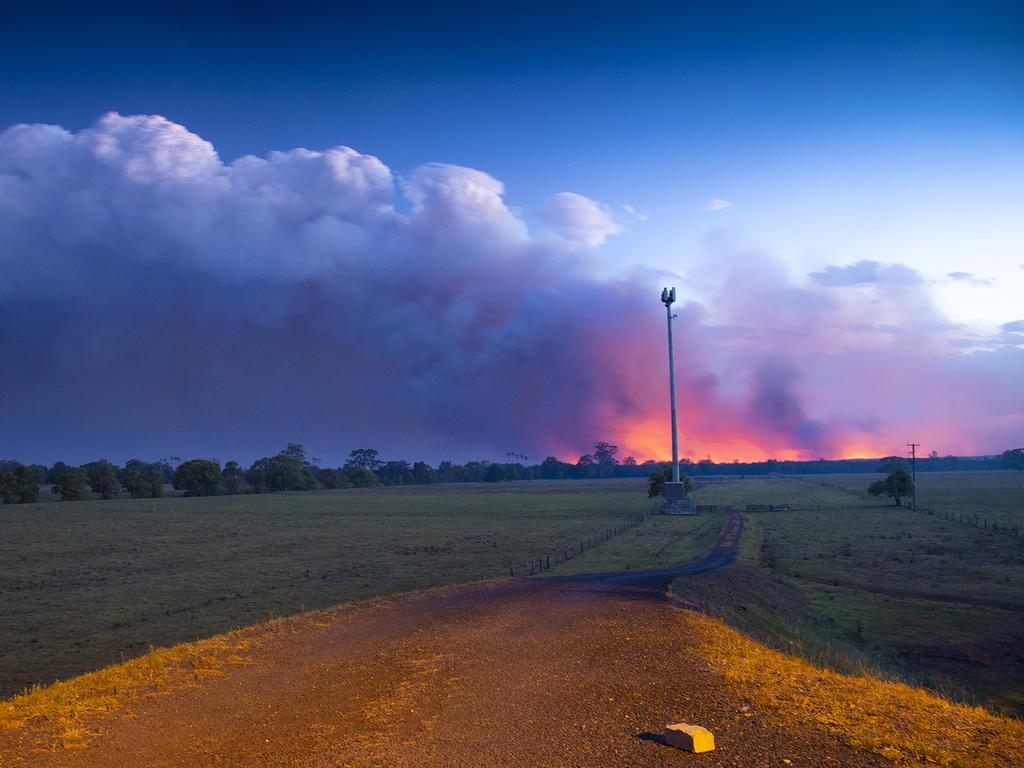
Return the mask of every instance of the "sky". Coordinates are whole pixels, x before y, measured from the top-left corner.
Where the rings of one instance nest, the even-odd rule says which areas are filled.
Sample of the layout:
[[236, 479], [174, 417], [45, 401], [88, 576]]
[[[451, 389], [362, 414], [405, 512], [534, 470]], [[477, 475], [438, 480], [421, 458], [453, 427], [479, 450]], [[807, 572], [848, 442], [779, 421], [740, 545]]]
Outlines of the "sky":
[[675, 284], [683, 455], [721, 460], [890, 454], [913, 440], [941, 454], [992, 454], [1024, 442], [1024, 11], [1017, 3], [373, 3], [40, 3], [0, 10], [0, 340], [0, 456], [42, 462], [199, 455], [250, 461], [296, 440], [330, 464], [358, 446], [409, 459], [502, 459], [507, 452], [575, 458], [603, 439], [640, 458], [667, 456], [665, 320], [660, 287]]

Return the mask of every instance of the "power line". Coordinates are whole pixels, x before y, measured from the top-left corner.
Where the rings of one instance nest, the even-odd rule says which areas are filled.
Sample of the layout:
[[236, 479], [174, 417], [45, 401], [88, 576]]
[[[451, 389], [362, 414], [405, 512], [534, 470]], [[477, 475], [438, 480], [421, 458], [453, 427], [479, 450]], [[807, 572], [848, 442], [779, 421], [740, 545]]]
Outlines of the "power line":
[[915, 513], [917, 511], [916, 502], [916, 448], [920, 446], [920, 444], [911, 442], [906, 445], [910, 448], [911, 460], [912, 458], [912, 508]]

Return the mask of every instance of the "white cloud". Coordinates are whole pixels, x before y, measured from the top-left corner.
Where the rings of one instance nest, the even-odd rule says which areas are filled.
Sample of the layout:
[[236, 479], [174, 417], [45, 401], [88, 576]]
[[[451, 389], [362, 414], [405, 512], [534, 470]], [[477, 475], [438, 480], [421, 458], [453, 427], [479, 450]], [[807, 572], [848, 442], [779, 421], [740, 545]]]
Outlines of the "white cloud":
[[733, 207], [734, 203], [725, 199], [717, 198], [710, 198], [706, 203], [704, 207], [706, 211], [718, 211], [727, 209]]
[[596, 247], [602, 244], [608, 237], [621, 231], [622, 227], [615, 219], [609, 207], [582, 195], [569, 192], [561, 192], [548, 197], [549, 208], [540, 213], [540, 218], [555, 231], [569, 244], [575, 247]]

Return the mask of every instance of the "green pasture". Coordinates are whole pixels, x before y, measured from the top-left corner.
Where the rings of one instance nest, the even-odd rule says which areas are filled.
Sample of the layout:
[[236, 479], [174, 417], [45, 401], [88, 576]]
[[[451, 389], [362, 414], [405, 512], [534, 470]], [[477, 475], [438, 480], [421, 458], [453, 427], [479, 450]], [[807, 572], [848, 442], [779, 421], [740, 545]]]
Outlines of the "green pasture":
[[[841, 648], [850, 661], [1004, 711], [1024, 713], [1024, 540], [1010, 530], [974, 527], [935, 513], [896, 508], [856, 492], [869, 484], [872, 476], [837, 475], [718, 481], [700, 485], [697, 494], [701, 503], [733, 504], [742, 510], [746, 504], [793, 504], [793, 512], [747, 513], [741, 562], [770, 581], [762, 593], [772, 595], [773, 607], [759, 606], [761, 635], [768, 639], [784, 636], [824, 660]], [[1015, 472], [919, 474], [919, 506], [925, 494], [948, 505], [971, 504], [1009, 521], [1024, 497]], [[744, 628], [750, 629], [751, 603], [761, 599], [756, 592], [743, 591]]]
[[0, 617], [0, 695], [14, 694], [29, 685], [64, 678], [164, 645], [191, 640], [277, 616], [378, 595], [489, 578], [524, 574], [530, 558], [552, 557], [649, 509], [642, 479], [437, 486], [214, 497], [100, 501], [0, 506]]

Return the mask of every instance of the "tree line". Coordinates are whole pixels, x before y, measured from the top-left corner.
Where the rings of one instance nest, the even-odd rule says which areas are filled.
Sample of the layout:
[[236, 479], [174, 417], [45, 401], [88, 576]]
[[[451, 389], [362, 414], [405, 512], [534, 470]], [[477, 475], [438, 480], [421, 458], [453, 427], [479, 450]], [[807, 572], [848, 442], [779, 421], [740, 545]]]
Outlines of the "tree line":
[[[374, 448], [352, 449], [346, 462], [338, 468], [322, 467], [317, 459], [308, 457], [302, 444], [291, 443], [280, 453], [259, 459], [246, 469], [234, 460], [221, 465], [217, 460], [200, 458], [183, 461], [177, 456], [149, 463], [135, 458], [121, 467], [102, 459], [75, 467], [59, 461], [50, 467], [40, 464], [25, 465], [15, 461], [0, 461], [0, 501], [5, 504], [38, 502], [41, 484], [51, 484], [53, 493], [68, 501], [97, 497], [109, 499], [125, 495], [135, 498], [163, 497], [166, 484], [189, 496], [371, 487], [378, 485], [428, 485], [438, 483], [496, 482], [515, 480], [591, 479], [621, 477], [645, 477], [656, 482], [670, 475], [666, 464], [650, 460], [639, 462], [633, 457], [618, 458], [619, 448], [610, 442], [598, 442], [592, 451], [571, 464], [549, 456], [539, 463], [528, 465], [526, 455], [512, 454], [514, 462], [469, 461], [463, 464], [443, 460], [436, 468], [422, 461], [384, 460]], [[868, 472], [906, 470], [905, 461], [897, 456], [882, 459], [882, 471], [878, 459], [788, 462], [763, 462], [719, 464], [706, 460], [698, 462], [681, 461], [685, 475], [802, 473], [855, 471]], [[1006, 468], [1024, 472], [1024, 448], [1005, 451], [994, 465], [991, 458], [958, 459], [958, 468]], [[918, 458], [918, 471], [936, 470], [953, 457]], [[879, 490], [879, 494], [898, 489], [905, 496], [902, 477], [898, 484]]]
[[24, 465], [14, 461], [0, 461], [0, 498], [5, 504], [38, 502], [41, 484], [51, 484], [53, 493], [68, 501], [96, 498], [109, 499], [126, 495], [136, 498], [157, 498], [164, 495], [165, 484], [189, 496], [373, 487], [379, 485], [427, 485], [439, 483], [486, 482], [547, 479], [576, 479], [647, 476], [660, 466], [652, 461], [638, 463], [634, 457], [618, 460], [618, 446], [600, 441], [592, 453], [583, 455], [576, 463], [563, 462], [552, 456], [535, 465], [525, 464], [527, 457], [516, 454], [514, 462], [469, 461], [463, 464], [443, 460], [436, 468], [422, 461], [384, 460], [375, 448], [354, 449], [341, 467], [322, 467], [317, 459], [308, 457], [302, 444], [291, 443], [278, 454], [258, 459], [247, 468], [232, 460], [221, 465], [216, 459], [197, 458], [184, 461], [177, 457], [151, 462], [132, 460], [121, 467], [103, 459], [76, 467], [58, 461], [51, 468], [40, 464]]

